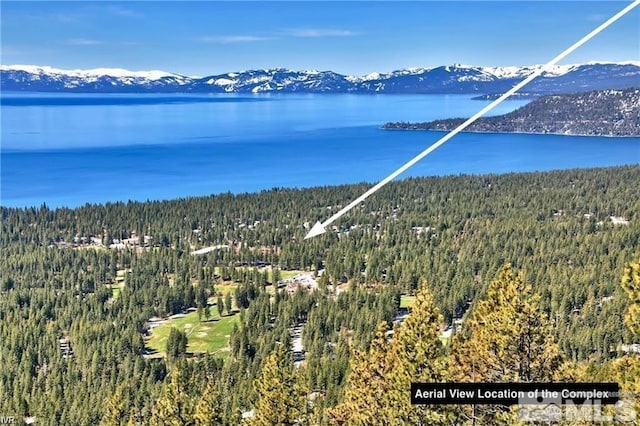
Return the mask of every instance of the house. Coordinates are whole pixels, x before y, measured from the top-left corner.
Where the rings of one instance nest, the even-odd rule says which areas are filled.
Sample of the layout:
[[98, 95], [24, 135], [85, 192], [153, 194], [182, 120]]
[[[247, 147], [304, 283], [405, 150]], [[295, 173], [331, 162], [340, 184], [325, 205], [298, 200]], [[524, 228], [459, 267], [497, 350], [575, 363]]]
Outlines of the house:
[[64, 337], [59, 340], [59, 345], [61, 353], [63, 358], [69, 358], [73, 356], [73, 352], [72, 348], [70, 344], [70, 340], [66, 337]]
[[278, 283], [278, 288], [283, 288], [289, 294], [294, 294], [299, 288], [309, 291], [315, 291], [318, 287], [318, 282], [314, 279], [312, 274], [308, 273], [303, 273], [282, 281]]
[[629, 220], [623, 217], [615, 216], [610, 216], [610, 218], [613, 224], [616, 225], [627, 225], [629, 224]]

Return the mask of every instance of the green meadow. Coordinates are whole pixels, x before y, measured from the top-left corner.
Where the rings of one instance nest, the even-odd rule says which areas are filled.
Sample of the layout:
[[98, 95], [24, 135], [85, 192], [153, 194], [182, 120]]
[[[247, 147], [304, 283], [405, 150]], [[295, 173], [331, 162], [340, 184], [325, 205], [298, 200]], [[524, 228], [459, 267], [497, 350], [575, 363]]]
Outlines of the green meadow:
[[400, 307], [403, 308], [408, 308], [412, 307], [415, 301], [415, 296], [409, 295], [401, 295], [400, 302]]
[[[239, 314], [234, 314], [227, 316], [220, 317], [216, 314], [209, 320], [198, 321], [197, 312], [191, 312], [182, 317], [168, 320], [163, 324], [153, 329], [150, 337], [146, 343], [148, 347], [156, 351], [160, 354], [164, 355], [167, 341], [171, 328], [174, 327], [186, 333], [188, 340], [187, 351], [193, 353], [215, 353], [225, 358], [229, 350], [228, 342], [234, 324], [239, 322]], [[214, 305], [211, 312], [215, 312], [216, 307]]]

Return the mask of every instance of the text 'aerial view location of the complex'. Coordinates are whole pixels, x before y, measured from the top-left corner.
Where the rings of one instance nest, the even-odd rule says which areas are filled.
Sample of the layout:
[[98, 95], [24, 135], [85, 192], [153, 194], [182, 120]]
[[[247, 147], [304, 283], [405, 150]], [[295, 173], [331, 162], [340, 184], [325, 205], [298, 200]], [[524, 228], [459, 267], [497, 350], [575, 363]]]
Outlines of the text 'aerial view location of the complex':
[[482, 425], [640, 425], [640, 0], [470, 1], [1, 1], [0, 10], [0, 424], [31, 425], [271, 426]]

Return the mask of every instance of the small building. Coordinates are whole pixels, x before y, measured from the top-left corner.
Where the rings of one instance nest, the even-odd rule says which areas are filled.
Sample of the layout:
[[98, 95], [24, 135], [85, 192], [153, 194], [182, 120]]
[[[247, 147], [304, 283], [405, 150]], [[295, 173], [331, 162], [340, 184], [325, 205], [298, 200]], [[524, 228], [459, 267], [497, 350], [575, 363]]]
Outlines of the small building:
[[626, 353], [633, 353], [640, 354], [640, 344], [621, 344], [620, 347], [620, 351]]
[[285, 290], [289, 295], [293, 294], [300, 289], [311, 291], [315, 291], [319, 286], [317, 282], [310, 273], [305, 273], [303, 274], [299, 274], [293, 277], [283, 281], [279, 282], [277, 287]]
[[627, 225], [629, 224], [629, 220], [623, 217], [615, 216], [610, 216], [611, 222], [615, 225]]
[[59, 347], [63, 358], [69, 358], [73, 356], [73, 352], [72, 348], [70, 344], [70, 340], [66, 337], [59, 339]]

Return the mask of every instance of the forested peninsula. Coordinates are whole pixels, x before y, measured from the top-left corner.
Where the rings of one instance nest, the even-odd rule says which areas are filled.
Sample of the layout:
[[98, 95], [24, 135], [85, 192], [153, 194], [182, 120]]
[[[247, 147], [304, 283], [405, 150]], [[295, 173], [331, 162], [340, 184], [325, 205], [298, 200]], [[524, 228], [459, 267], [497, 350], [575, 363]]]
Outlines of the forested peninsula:
[[640, 165], [622, 167], [495, 175], [414, 178], [391, 183], [332, 225], [325, 235], [303, 240], [311, 225], [338, 210], [369, 188], [364, 184], [298, 189], [276, 189], [253, 194], [228, 194], [163, 201], [112, 203], [74, 208], [0, 208], [0, 415], [40, 425], [176, 425], [521, 424], [512, 406], [423, 406], [410, 404], [409, 382], [618, 382], [635, 412], [640, 412], [640, 304], [637, 298], [640, 287]]
[[[594, 91], [574, 94], [548, 95], [538, 98], [512, 112], [502, 115], [480, 118], [464, 130], [468, 132], [557, 134], [619, 137], [640, 136], [640, 89], [635, 88], [620, 90], [612, 90]], [[402, 122], [390, 122], [383, 125], [383, 129], [392, 130], [425, 130], [450, 131], [462, 123], [466, 118], [451, 118], [418, 123]]]

